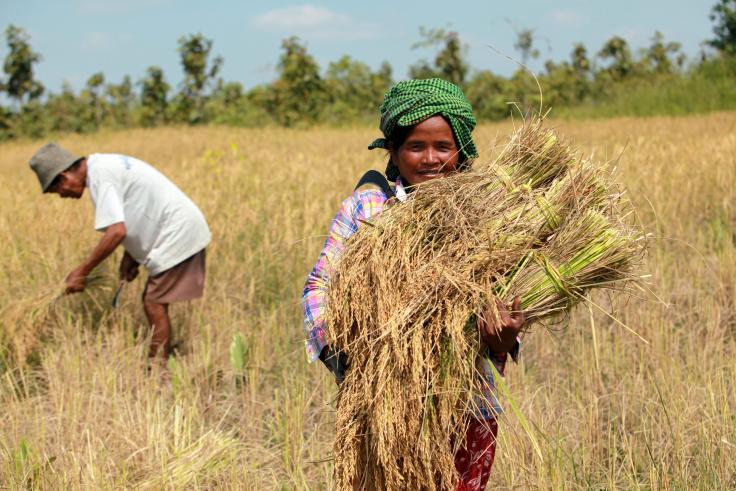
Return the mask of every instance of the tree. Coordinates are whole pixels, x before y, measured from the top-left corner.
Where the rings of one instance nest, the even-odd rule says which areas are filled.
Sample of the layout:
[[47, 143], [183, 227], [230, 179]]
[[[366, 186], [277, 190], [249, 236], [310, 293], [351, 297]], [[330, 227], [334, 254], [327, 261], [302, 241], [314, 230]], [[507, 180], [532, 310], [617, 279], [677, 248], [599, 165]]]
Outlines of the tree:
[[13, 116], [12, 112], [8, 109], [4, 107], [0, 106], [0, 141], [10, 140], [16, 136], [13, 130]]
[[415, 78], [427, 78], [438, 77], [449, 81], [459, 86], [464, 86], [468, 70], [468, 65], [465, 59], [467, 47], [461, 43], [457, 32], [447, 31], [441, 28], [431, 29], [420, 27], [419, 32], [423, 39], [413, 45], [411, 49], [430, 47], [438, 45], [444, 45], [436, 56], [432, 67], [426, 60], [421, 60], [410, 68], [410, 77]]
[[33, 65], [41, 60], [41, 55], [33, 51], [29, 43], [30, 37], [24, 30], [13, 25], [9, 25], [5, 32], [9, 52], [5, 60], [3, 69], [8, 79], [2, 84], [2, 88], [16, 103], [16, 109], [23, 105], [27, 96], [28, 101], [37, 99], [42, 95], [44, 88], [42, 84], [34, 79]]
[[539, 57], [540, 53], [534, 46], [534, 29], [523, 29], [516, 32], [517, 38], [514, 44], [514, 48], [521, 54], [521, 62], [525, 67], [529, 59], [535, 59]]
[[392, 77], [393, 70], [389, 62], [384, 60], [376, 73], [375, 73], [373, 78], [373, 82], [378, 93], [382, 95], [393, 85], [393, 75]]
[[283, 52], [278, 62], [279, 78], [273, 83], [269, 106], [281, 124], [288, 126], [293, 126], [299, 123], [309, 124], [318, 121], [321, 116], [327, 97], [325, 84], [319, 74], [319, 67], [316, 61], [307, 51], [306, 46], [301, 43], [298, 37], [292, 36], [282, 41], [282, 48]]
[[574, 99], [578, 102], [583, 101], [590, 93], [590, 85], [592, 70], [591, 64], [587, 54], [587, 50], [582, 43], [576, 43], [571, 54], [571, 65], [572, 73], [574, 78], [573, 83]]
[[[671, 74], [675, 66], [681, 67], [685, 60], [684, 54], [680, 52], [681, 44], [676, 42], [671, 42], [665, 43], [663, 33], [656, 31], [651, 40], [651, 44], [645, 54], [645, 59], [647, 64], [655, 73], [662, 74]], [[673, 55], [675, 59], [674, 65], [672, 59]]]
[[137, 83], [141, 86], [140, 106], [141, 104], [141, 123], [145, 126], [152, 126], [163, 123], [167, 120], [167, 109], [168, 107], [167, 96], [171, 86], [166, 82], [162, 69], [156, 66], [150, 66], [147, 70], [145, 77]]
[[369, 66], [364, 63], [354, 60], [345, 55], [336, 62], [330, 63], [326, 73], [325, 82], [330, 99], [330, 117], [339, 121], [349, 121], [373, 116], [391, 82], [391, 68], [386, 61], [376, 73], [372, 72]]
[[215, 81], [224, 61], [222, 57], [216, 56], [210, 64], [209, 58], [213, 45], [213, 41], [199, 34], [180, 37], [178, 41], [178, 50], [185, 76], [182, 85], [177, 109], [185, 120], [190, 123], [196, 123], [203, 122], [204, 112], [204, 106], [206, 99], [206, 90], [211, 83]]
[[473, 108], [473, 112], [479, 120], [499, 120], [508, 116], [510, 112], [509, 101], [512, 101], [512, 89], [508, 80], [487, 70], [476, 73], [470, 80], [465, 90], [465, 94]]
[[64, 81], [61, 94], [50, 93], [46, 104], [45, 111], [49, 120], [49, 126], [52, 131], [64, 131], [81, 132], [85, 130], [85, 109], [82, 104], [73, 91], [69, 81]]
[[242, 84], [238, 82], [226, 82], [219, 80], [217, 85], [213, 91], [207, 102], [206, 108], [207, 120], [217, 124], [221, 124], [241, 126], [257, 126], [258, 122], [254, 122], [254, 109], [249, 103], [245, 96]]
[[571, 54], [571, 65], [578, 76], [582, 79], [586, 79], [589, 77], [591, 70], [591, 65], [587, 55], [587, 50], [583, 43], [576, 43]]
[[713, 28], [715, 38], [708, 41], [706, 43], [720, 52], [731, 55], [736, 54], [736, 0], [718, 0], [711, 10], [710, 20], [716, 23]]
[[130, 115], [134, 99], [132, 83], [130, 77], [126, 75], [120, 84], [108, 84], [105, 90], [111, 114], [114, 124], [124, 127], [131, 126]]
[[631, 52], [627, 42], [622, 38], [618, 36], [614, 36], [606, 42], [598, 54], [598, 57], [604, 60], [610, 60], [609, 66], [601, 71], [604, 76], [608, 76], [615, 81], [619, 81], [624, 79], [633, 74], [634, 66]]
[[89, 99], [91, 107], [93, 108], [93, 122], [95, 127], [99, 127], [102, 123], [104, 115], [105, 107], [104, 101], [102, 97], [102, 88], [105, 81], [104, 74], [101, 72], [97, 72], [88, 78], [86, 85], [86, 90], [80, 95], [85, 99]]

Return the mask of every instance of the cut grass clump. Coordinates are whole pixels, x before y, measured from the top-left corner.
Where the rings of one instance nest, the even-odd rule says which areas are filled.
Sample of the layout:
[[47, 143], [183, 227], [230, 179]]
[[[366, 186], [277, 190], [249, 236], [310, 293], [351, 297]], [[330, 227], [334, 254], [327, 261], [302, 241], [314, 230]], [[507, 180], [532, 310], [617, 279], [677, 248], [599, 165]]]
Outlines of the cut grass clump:
[[604, 168], [574, 155], [573, 150], [536, 119], [515, 132], [496, 161], [417, 186], [411, 199], [386, 211], [352, 236], [329, 287], [327, 315], [330, 343], [345, 351], [351, 364], [338, 394], [335, 448], [335, 476], [337, 489], [453, 489], [458, 480], [453, 458], [474, 408], [478, 388], [477, 354], [482, 350], [479, 335], [473, 321], [497, 297], [507, 303], [520, 295], [529, 326], [561, 314], [580, 301], [592, 288], [623, 289], [633, 275], [644, 248], [643, 234], [627, 223], [630, 205]]
[[63, 321], [65, 317], [72, 315], [76, 317], [86, 315], [93, 309], [101, 311], [108, 307], [100, 304], [105, 301], [97, 298], [100, 293], [107, 295], [111, 290], [107, 284], [104, 270], [98, 267], [88, 276], [85, 290], [80, 294], [70, 296], [64, 295], [65, 284], [57, 282], [34, 288], [32, 293], [19, 292], [16, 300], [7, 304], [0, 312], [0, 321], [3, 327], [0, 331], [0, 345], [5, 347], [2, 351], [2, 358], [7, 360], [7, 365], [17, 367], [23, 366], [34, 357], [34, 353], [53, 327]]

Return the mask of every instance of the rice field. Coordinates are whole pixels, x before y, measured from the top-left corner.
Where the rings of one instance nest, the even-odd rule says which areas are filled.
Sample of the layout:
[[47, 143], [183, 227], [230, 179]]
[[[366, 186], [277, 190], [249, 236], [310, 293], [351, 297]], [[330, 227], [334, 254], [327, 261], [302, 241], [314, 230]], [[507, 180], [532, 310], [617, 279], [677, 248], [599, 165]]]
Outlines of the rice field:
[[[81, 154], [107, 151], [131, 154], [157, 166], [197, 202], [209, 220], [214, 239], [208, 251], [208, 283], [205, 299], [173, 307], [174, 343], [179, 354], [170, 361], [167, 376], [160, 367], [147, 368], [145, 319], [140, 302], [142, 278], [124, 287], [120, 309], [110, 309], [120, 252], [103, 264], [87, 294], [75, 297], [59, 297], [62, 280], [100, 238], [93, 230], [93, 210], [86, 196], [77, 202], [41, 195], [26, 162], [42, 141], [19, 141], [0, 145], [0, 168], [6, 184], [0, 209], [0, 346], [0, 489], [331, 489], [335, 385], [324, 367], [305, 363], [299, 299], [303, 282], [321, 247], [330, 219], [366, 167], [382, 168], [384, 156], [365, 147], [378, 133], [373, 128], [299, 130], [210, 128], [166, 128], [67, 136], [58, 142]], [[598, 301], [645, 339], [634, 336], [600, 311], [580, 308], [562, 324], [534, 329], [525, 337], [521, 363], [508, 366], [506, 382], [510, 397], [532, 427], [533, 440], [511, 410], [500, 422], [500, 441], [488, 489], [736, 489], [736, 113], [678, 118], [624, 119], [550, 123], [598, 159], [615, 160], [644, 228], [654, 235], [645, 265], [649, 290], [636, 298], [599, 297]], [[488, 157], [513, 126], [507, 123], [482, 126], [475, 133], [482, 158]], [[239, 333], [242, 368], [231, 362], [231, 344]]]

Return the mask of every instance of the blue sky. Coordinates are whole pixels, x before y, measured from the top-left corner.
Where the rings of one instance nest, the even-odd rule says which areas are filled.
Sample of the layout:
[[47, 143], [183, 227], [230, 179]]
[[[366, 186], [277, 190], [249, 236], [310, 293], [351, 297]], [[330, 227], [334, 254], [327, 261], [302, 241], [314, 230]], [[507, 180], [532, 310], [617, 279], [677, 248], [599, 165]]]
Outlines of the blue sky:
[[[150, 65], [162, 66], [169, 82], [176, 85], [182, 77], [176, 50], [178, 37], [198, 31], [214, 40], [214, 52], [225, 58], [222, 76], [227, 80], [238, 80], [248, 88], [273, 79], [282, 39], [292, 34], [300, 36], [323, 68], [345, 54], [377, 68], [384, 59], [393, 65], [395, 79], [405, 78], [408, 66], [420, 58], [433, 58], [432, 50], [412, 50], [411, 45], [417, 41], [419, 26], [448, 28], [457, 32], [469, 47], [468, 56], [472, 67], [507, 75], [516, 69], [513, 63], [492, 49], [514, 57], [515, 29], [535, 29], [541, 59], [529, 64], [534, 70], [542, 69], [544, 59], [567, 59], [574, 43], [581, 41], [594, 53], [613, 35], [625, 37], [635, 49], [646, 46], [655, 30], [661, 31], [666, 39], [680, 42], [689, 57], [698, 54], [702, 40], [712, 37], [712, 25], [708, 15], [715, 0], [526, 0], [504, 1], [428, 0], [314, 1], [307, 3], [284, 1], [222, 0], [0, 0], [0, 16], [3, 28], [12, 23], [24, 28], [32, 35], [32, 47], [44, 57], [36, 69], [37, 76], [50, 91], [58, 92], [66, 79], [78, 90], [92, 73], [103, 71], [107, 81], [119, 82], [126, 73], [137, 81]], [[4, 58], [8, 49], [2, 42], [0, 57]]]

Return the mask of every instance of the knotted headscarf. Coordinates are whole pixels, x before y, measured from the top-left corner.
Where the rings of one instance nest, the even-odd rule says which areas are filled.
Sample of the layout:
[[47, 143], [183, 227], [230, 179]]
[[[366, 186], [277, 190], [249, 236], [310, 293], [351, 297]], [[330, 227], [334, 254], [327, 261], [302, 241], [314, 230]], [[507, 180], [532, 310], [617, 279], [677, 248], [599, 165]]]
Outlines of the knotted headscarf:
[[384, 136], [372, 142], [367, 148], [387, 148], [387, 144], [398, 125], [404, 127], [414, 125], [436, 115], [441, 115], [449, 121], [461, 153], [467, 159], [477, 157], [477, 151], [471, 135], [476, 123], [471, 106], [460, 88], [454, 84], [439, 78], [403, 81], [396, 84], [384, 95], [384, 101], [380, 108], [381, 117], [380, 128]]

